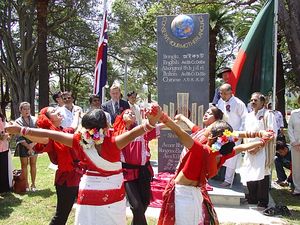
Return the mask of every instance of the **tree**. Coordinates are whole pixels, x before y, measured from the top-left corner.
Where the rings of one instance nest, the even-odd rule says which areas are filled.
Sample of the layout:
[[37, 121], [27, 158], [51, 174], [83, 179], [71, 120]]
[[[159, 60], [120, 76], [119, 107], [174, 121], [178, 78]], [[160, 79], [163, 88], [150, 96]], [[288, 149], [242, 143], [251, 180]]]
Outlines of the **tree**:
[[36, 43], [34, 35], [34, 9], [33, 5], [26, 1], [8, 1], [0, 4], [0, 13], [1, 17], [0, 24], [0, 30], [1, 42], [0, 49], [1, 53], [0, 64], [0, 71], [3, 75], [10, 89], [10, 93], [12, 102], [13, 113], [17, 115], [19, 114], [18, 106], [20, 102], [27, 101], [31, 104], [33, 113], [34, 111], [34, 99], [36, 82], [38, 78], [37, 73], [37, 64]]
[[298, 0], [279, 0], [279, 18], [280, 26], [283, 30], [285, 35], [288, 46], [289, 51], [291, 58], [292, 65], [293, 71], [295, 75], [295, 80], [298, 87], [300, 87], [300, 9], [300, 1]]
[[[91, 59], [95, 57], [96, 43], [96, 36], [90, 28], [93, 25], [87, 23], [87, 20], [83, 20], [81, 17], [93, 16], [90, 5], [90, 1], [62, 1], [58, 2], [54, 1], [14, 1], [0, 2], [0, 13], [1, 17], [0, 26], [0, 72], [7, 82], [11, 95], [13, 112], [17, 115], [19, 115], [18, 104], [23, 101], [27, 101], [31, 103], [32, 109], [32, 114], [34, 111], [35, 89], [38, 78], [38, 71], [41, 75], [40, 92], [40, 107], [48, 105], [49, 87], [48, 89], [49, 75], [56, 72], [56, 68], [52, 66], [48, 70], [48, 65], [47, 58], [53, 56], [47, 52], [47, 44], [52, 52], [61, 52], [66, 49], [73, 55], [69, 60], [73, 62], [68, 69], [71, 75], [79, 75], [73, 80], [69, 80], [75, 84], [80, 85], [80, 77], [84, 74], [92, 75], [94, 64]], [[80, 64], [85, 66], [85, 72], [80, 71]], [[68, 43], [61, 48], [60, 43]], [[54, 56], [66, 56], [62, 53]], [[46, 17], [49, 21], [47, 26]], [[85, 90], [85, 94], [90, 93]], [[58, 59], [55, 61], [64, 61]], [[94, 54], [87, 53], [88, 51]], [[87, 69], [88, 65], [91, 67]]]
[[36, 4], [37, 16], [37, 34], [38, 38], [37, 43], [38, 67], [39, 87], [39, 109], [40, 109], [49, 105], [49, 76], [47, 46], [47, 22], [48, 6], [49, 0], [37, 0]]

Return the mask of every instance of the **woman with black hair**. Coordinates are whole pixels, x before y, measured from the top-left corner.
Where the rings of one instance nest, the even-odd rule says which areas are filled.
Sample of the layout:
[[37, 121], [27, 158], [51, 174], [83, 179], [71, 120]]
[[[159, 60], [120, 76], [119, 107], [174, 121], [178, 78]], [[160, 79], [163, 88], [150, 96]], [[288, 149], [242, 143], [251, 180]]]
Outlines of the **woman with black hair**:
[[[132, 225], [147, 225], [145, 214], [146, 209], [150, 203], [151, 193], [151, 188], [150, 183], [154, 175], [152, 167], [150, 163], [150, 159], [151, 155], [149, 145], [150, 141], [156, 138], [160, 135], [160, 125], [156, 125], [152, 130], [136, 138], [125, 147], [121, 150], [121, 160], [123, 169], [125, 192], [126, 190], [126, 196], [128, 200], [133, 214]], [[116, 117], [114, 124], [114, 135], [118, 135], [128, 131], [132, 129], [136, 126], [136, 116], [133, 110], [129, 109], [125, 109], [121, 114]]]
[[106, 117], [103, 110], [97, 109], [91, 111], [84, 115], [82, 119], [82, 128], [80, 132], [74, 135], [57, 131], [22, 127], [13, 124], [6, 127], [7, 132], [14, 134], [20, 133], [26, 136], [31, 136], [40, 137], [40, 143], [42, 140], [47, 143], [49, 138], [73, 149], [78, 156], [81, 165], [86, 170], [80, 182], [77, 203], [75, 219], [75, 224], [93, 224], [97, 223], [103, 225], [126, 225], [126, 214], [125, 193], [123, 181], [122, 166], [120, 160], [120, 150], [137, 137], [152, 129], [152, 128], [158, 120], [161, 114], [161, 110], [157, 106], [153, 106], [148, 114], [148, 121], [144, 124], [136, 127], [124, 133], [117, 136], [112, 136], [108, 131], [108, 127]]
[[12, 182], [13, 178], [12, 173], [12, 168], [11, 153], [9, 149], [8, 138], [8, 134], [4, 131], [6, 120], [4, 116], [0, 110], [0, 193], [8, 192], [11, 190], [12, 186]]
[[[195, 140], [166, 115], [164, 113], [160, 120], [176, 134], [183, 145], [188, 149], [183, 157], [181, 157], [179, 165], [174, 177], [169, 182], [164, 193], [163, 200], [163, 204], [158, 223], [160, 225], [177, 225], [186, 224], [193, 225], [204, 224], [202, 205], [203, 198], [201, 192], [201, 186], [205, 185], [208, 178], [215, 176], [219, 167], [229, 158], [242, 151], [251, 150], [264, 145], [266, 141], [263, 139], [251, 144], [235, 146], [234, 142], [238, 138], [233, 136], [231, 126], [227, 123], [223, 121], [217, 121], [212, 124], [211, 128], [206, 130], [201, 143]], [[218, 223], [216, 218], [214, 222]], [[204, 145], [205, 141], [207, 145]]]

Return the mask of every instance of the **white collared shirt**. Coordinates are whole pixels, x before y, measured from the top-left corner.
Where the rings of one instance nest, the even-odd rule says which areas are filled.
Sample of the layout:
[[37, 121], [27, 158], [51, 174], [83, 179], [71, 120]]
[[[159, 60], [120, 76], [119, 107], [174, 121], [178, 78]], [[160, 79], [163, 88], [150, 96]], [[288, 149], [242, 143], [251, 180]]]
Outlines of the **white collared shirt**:
[[131, 104], [129, 101], [128, 103], [129, 105], [131, 110], [135, 113], [136, 119], [136, 121], [138, 125], [142, 124], [142, 118], [140, 108], [137, 104]]
[[59, 110], [61, 114], [63, 117], [63, 119], [61, 125], [64, 128], [71, 127], [73, 121], [74, 115], [75, 117], [75, 112], [79, 111], [81, 113], [83, 112], [82, 108], [73, 104], [72, 111], [71, 111], [64, 106], [60, 107]]

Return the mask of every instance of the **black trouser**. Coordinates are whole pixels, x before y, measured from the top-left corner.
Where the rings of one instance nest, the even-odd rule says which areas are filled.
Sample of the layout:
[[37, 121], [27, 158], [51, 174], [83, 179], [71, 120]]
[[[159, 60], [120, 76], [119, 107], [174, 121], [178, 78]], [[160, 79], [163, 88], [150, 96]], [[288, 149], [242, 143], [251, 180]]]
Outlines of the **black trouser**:
[[8, 157], [9, 151], [3, 151], [5, 152], [0, 152], [0, 193], [2, 193], [10, 191], [9, 183], [8, 166]]
[[65, 225], [69, 215], [78, 193], [78, 187], [70, 187], [63, 185], [56, 185], [55, 188], [56, 186], [57, 201], [56, 212], [50, 223], [50, 225]]
[[267, 176], [265, 176], [263, 180], [247, 182], [247, 187], [249, 191], [247, 198], [249, 204], [257, 204], [260, 206], [267, 207], [269, 202], [269, 175]]
[[285, 158], [284, 157], [280, 157], [276, 156], [274, 161], [275, 165], [276, 173], [277, 173], [277, 177], [279, 182], [285, 181], [287, 178], [287, 176], [285, 172], [284, 167], [290, 170], [291, 168], [291, 162]]
[[143, 180], [143, 182], [140, 181], [142, 180], [134, 180], [132, 181], [126, 181], [125, 184], [126, 196], [130, 204], [130, 207], [132, 211], [133, 215], [132, 225], [147, 225], [147, 222], [145, 216], [145, 212], [150, 202], [151, 192], [150, 184], [150, 180]]

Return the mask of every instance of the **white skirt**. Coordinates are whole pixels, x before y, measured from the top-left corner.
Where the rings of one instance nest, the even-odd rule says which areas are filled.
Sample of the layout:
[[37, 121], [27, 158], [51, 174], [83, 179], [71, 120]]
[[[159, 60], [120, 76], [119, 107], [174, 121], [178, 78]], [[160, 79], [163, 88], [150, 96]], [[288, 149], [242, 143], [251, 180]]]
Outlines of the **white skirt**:
[[181, 185], [176, 184], [175, 187], [175, 225], [199, 225], [203, 224], [203, 217], [202, 208], [203, 198], [200, 187]]
[[[75, 225], [126, 225], [126, 201], [124, 197], [122, 200], [108, 204], [103, 205], [99, 205], [78, 204], [76, 208], [75, 221]], [[106, 190], [117, 189], [121, 188], [123, 181], [123, 174], [118, 174], [107, 177], [95, 176], [84, 175], [81, 179], [79, 187], [79, 193], [81, 189], [82, 190]]]

